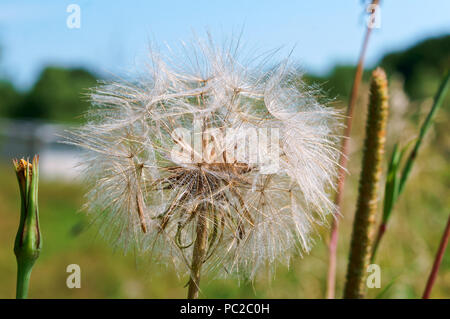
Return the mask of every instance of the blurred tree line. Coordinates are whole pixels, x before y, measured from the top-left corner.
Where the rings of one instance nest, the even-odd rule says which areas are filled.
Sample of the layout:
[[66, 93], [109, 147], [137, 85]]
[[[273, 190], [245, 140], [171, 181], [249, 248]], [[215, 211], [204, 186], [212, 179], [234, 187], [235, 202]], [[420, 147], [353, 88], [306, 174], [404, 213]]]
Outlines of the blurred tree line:
[[80, 116], [86, 111], [89, 105], [88, 99], [86, 95], [88, 89], [96, 85], [96, 77], [88, 71], [80, 68], [67, 69], [53, 66], [49, 66], [42, 71], [33, 87], [27, 92], [20, 92], [8, 81], [4, 79], [0, 81], [0, 117], [18, 118], [27, 119], [38, 119], [53, 122], [74, 123], [82, 120]]
[[[384, 56], [378, 64], [386, 70], [388, 76], [396, 75], [401, 76], [404, 82], [404, 89], [411, 101], [420, 100], [434, 96], [443, 77], [450, 68], [450, 35], [446, 35], [441, 37], [427, 39], [406, 50], [390, 53]], [[344, 101], [348, 101], [355, 70], [355, 66], [337, 65], [330, 73], [323, 77], [311, 76], [306, 77], [307, 83], [312, 83], [317, 82], [321, 84], [321, 88], [326, 92], [328, 96], [337, 98]], [[366, 69], [363, 76], [363, 81], [368, 81], [370, 76], [371, 70]]]
[[[42, 71], [33, 87], [28, 92], [20, 92], [6, 79], [0, 79], [0, 117], [19, 118], [34, 118], [53, 122], [74, 123], [81, 121], [80, 115], [86, 111], [89, 105], [87, 95], [88, 89], [96, 85], [96, 77], [88, 71], [80, 68], [70, 69], [53, 66], [49, 66]], [[450, 35], [428, 39], [406, 50], [388, 54], [378, 63], [384, 67], [389, 75], [398, 74], [403, 78], [405, 91], [411, 100], [417, 100], [432, 97], [436, 91], [439, 84], [446, 71], [450, 69]], [[306, 83], [318, 83], [327, 96], [334, 97], [346, 102], [352, 85], [355, 68], [353, 66], [337, 65], [327, 76], [306, 76]], [[364, 74], [363, 80], [368, 80], [370, 72], [368, 69]]]

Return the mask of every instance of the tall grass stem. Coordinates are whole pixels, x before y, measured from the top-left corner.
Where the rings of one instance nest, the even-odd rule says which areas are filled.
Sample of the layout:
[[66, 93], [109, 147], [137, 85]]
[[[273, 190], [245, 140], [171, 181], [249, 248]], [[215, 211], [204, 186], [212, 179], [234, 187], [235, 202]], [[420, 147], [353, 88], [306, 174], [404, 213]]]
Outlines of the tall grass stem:
[[429, 298], [435, 281], [437, 277], [438, 271], [444, 255], [450, 236], [450, 214], [448, 220], [448, 221], [437, 252], [436, 255], [431, 272], [427, 281], [426, 287], [423, 294], [422, 298], [427, 299]]
[[[339, 167], [337, 189], [335, 199], [335, 205], [339, 213], [341, 210], [346, 173], [345, 171], [347, 164], [349, 149], [349, 139], [352, 127], [353, 111], [357, 100], [359, 87], [363, 76], [364, 62], [370, 36], [372, 30], [369, 26], [366, 31], [353, 81], [350, 98], [346, 113], [346, 120], [341, 147], [341, 153], [339, 163]], [[326, 297], [329, 299], [335, 299], [336, 272], [337, 254], [338, 237], [339, 221], [336, 217], [332, 222], [328, 252], [328, 267], [327, 282]], [[372, 4], [376, 5], [379, 4], [379, 0], [373, 0]]]
[[388, 114], [388, 92], [386, 74], [381, 68], [377, 68], [372, 74], [368, 115], [367, 119], [362, 168], [359, 186], [359, 192], [356, 211], [354, 220], [346, 283], [344, 294], [344, 298], [363, 298], [365, 293], [365, 286], [366, 270], [370, 260], [371, 254], [371, 246], [373, 241], [378, 199], [379, 182], [381, 177], [381, 165], [384, 152], [385, 136]]

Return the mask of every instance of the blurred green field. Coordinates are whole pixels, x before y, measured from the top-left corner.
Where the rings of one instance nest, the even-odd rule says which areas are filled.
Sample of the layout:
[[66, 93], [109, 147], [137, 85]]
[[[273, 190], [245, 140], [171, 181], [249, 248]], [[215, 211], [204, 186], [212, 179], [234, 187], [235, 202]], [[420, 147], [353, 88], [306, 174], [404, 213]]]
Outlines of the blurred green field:
[[[44, 246], [40, 257], [34, 268], [29, 296], [33, 298], [184, 298], [187, 291], [183, 287], [187, 281], [186, 277], [179, 278], [172, 269], [159, 265], [154, 265], [144, 258], [115, 251], [97, 234], [95, 228], [82, 226], [87, 224], [87, 218], [79, 211], [83, 201], [83, 189], [82, 185], [42, 180], [40, 184], [40, 214]], [[382, 296], [388, 298], [420, 298], [450, 210], [450, 180], [448, 138], [436, 134], [445, 130], [432, 130], [427, 139], [416, 166], [391, 220], [390, 227], [381, 245], [377, 261], [382, 271], [382, 289], [369, 289], [369, 297], [375, 298], [385, 286], [392, 282], [392, 287]], [[325, 294], [327, 262], [326, 240], [329, 230], [321, 229], [322, 236], [317, 236], [317, 243], [310, 255], [293, 258], [290, 268], [279, 266], [273, 280], [262, 277], [256, 279], [254, 283], [240, 283], [234, 279], [223, 280], [212, 277], [203, 277], [201, 298], [323, 298]], [[13, 243], [19, 219], [19, 193], [12, 165], [3, 162], [0, 167], [0, 298], [15, 298], [16, 261], [13, 252]], [[356, 136], [351, 143], [351, 153], [339, 245], [337, 289], [337, 296], [341, 297], [345, 277], [346, 261], [350, 238], [351, 223], [354, 214], [357, 184], [360, 166], [360, 155], [365, 109], [361, 106], [360, 112], [356, 113], [354, 130]], [[446, 253], [432, 294], [433, 298], [450, 298], [450, 254]], [[66, 285], [66, 266], [74, 263], [80, 265], [82, 274], [81, 289], [69, 289]], [[390, 145], [400, 138], [394, 127], [400, 125], [393, 113], [390, 128]], [[443, 112], [438, 118], [437, 127], [445, 127], [448, 114]]]

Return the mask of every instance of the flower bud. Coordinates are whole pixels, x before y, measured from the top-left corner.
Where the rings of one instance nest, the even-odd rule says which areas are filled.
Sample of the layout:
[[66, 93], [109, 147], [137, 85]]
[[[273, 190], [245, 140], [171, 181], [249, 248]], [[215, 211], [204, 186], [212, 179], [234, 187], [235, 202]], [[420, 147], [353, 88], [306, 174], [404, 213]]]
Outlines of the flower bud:
[[16, 256], [18, 267], [17, 298], [26, 298], [28, 287], [28, 283], [32, 268], [39, 255], [42, 245], [42, 240], [39, 226], [38, 203], [38, 185], [39, 171], [38, 167], [39, 161], [39, 157], [35, 156], [32, 164], [23, 159], [19, 160], [13, 160], [13, 162], [18, 180], [21, 198], [21, 210], [19, 226], [15, 241], [14, 250]]

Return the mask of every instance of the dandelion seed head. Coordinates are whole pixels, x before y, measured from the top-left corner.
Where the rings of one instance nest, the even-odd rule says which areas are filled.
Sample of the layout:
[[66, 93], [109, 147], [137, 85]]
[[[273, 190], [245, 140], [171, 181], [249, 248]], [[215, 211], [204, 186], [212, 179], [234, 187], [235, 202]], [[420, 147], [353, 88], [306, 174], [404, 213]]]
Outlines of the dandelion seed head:
[[114, 244], [127, 250], [133, 248], [157, 260], [174, 263], [181, 270], [188, 271], [196, 234], [196, 224], [200, 213], [206, 217], [207, 241], [205, 269], [236, 273], [252, 278], [260, 268], [271, 268], [279, 261], [288, 262], [293, 251], [309, 252], [313, 243], [313, 234], [316, 226], [326, 224], [328, 214], [335, 213], [330, 194], [335, 182], [339, 152], [336, 148], [338, 141], [339, 113], [331, 107], [319, 104], [316, 91], [302, 82], [298, 69], [288, 59], [277, 65], [271, 64], [272, 53], [241, 59], [240, 40], [217, 45], [210, 36], [205, 40], [197, 38], [188, 44], [182, 43], [179, 55], [172, 49], [167, 57], [152, 49], [144, 78], [131, 82], [121, 80], [99, 85], [91, 94], [92, 106], [84, 126], [70, 132], [66, 142], [85, 148], [83, 166], [90, 185], [85, 208], [99, 224], [102, 234]]

